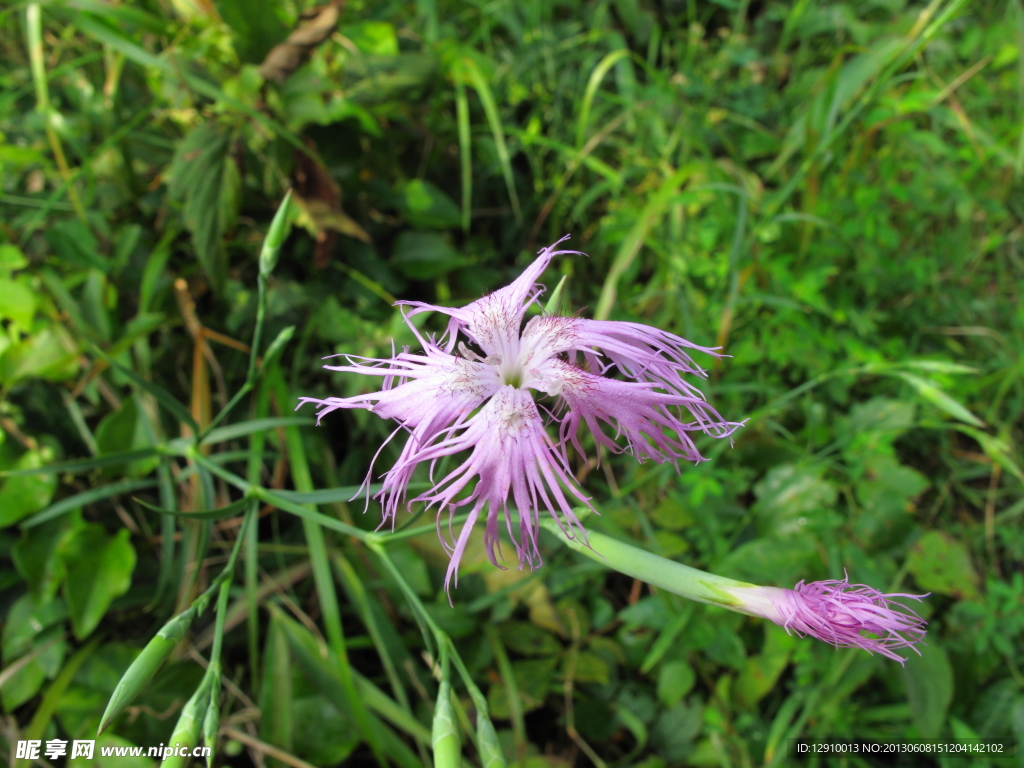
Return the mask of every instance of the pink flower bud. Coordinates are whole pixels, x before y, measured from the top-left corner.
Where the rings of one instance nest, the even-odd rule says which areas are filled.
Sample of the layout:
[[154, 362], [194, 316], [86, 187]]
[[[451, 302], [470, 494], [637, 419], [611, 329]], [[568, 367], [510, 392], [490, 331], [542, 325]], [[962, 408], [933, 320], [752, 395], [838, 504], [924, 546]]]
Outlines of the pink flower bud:
[[743, 602], [740, 610], [772, 620], [777, 624], [802, 636], [809, 635], [838, 647], [854, 647], [881, 654], [902, 663], [906, 660], [896, 653], [896, 649], [909, 648], [920, 654], [914, 646], [924, 639], [927, 622], [912, 610], [899, 602], [895, 598], [921, 599], [926, 596], [901, 593], [885, 594], [867, 585], [849, 584], [848, 577], [843, 580], [830, 580], [807, 583], [800, 581], [793, 590], [771, 587], [734, 588], [729, 591]]

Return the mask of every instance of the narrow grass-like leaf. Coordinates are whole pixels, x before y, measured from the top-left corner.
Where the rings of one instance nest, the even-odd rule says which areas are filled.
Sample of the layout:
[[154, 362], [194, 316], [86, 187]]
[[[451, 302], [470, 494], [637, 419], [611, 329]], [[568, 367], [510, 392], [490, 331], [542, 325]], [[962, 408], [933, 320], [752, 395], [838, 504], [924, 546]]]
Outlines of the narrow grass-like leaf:
[[951, 374], [973, 374], [978, 372], [977, 368], [950, 362], [934, 360], [909, 360], [896, 363], [899, 367], [911, 368], [928, 372]]
[[[382, 636], [364, 585], [349, 562], [339, 553], [335, 552], [332, 560], [352, 603], [357, 607], [361, 618], [374, 643], [389, 680], [393, 692], [401, 707], [403, 715], [412, 717], [410, 705], [390, 652]], [[362, 687], [356, 682], [362, 694]], [[384, 715], [388, 720], [393, 718]]]
[[988, 457], [1001, 466], [1005, 470], [1024, 482], [1024, 471], [1013, 458], [1010, 446], [1006, 439], [994, 436], [980, 430], [968, 426], [954, 425], [953, 428], [962, 433], [969, 436], [977, 442]]
[[481, 101], [494, 139], [499, 161], [506, 184], [516, 222], [520, 227], [522, 223], [522, 215], [519, 201], [515, 186], [510, 157], [505, 139], [505, 132], [493, 94], [487, 81], [474, 60], [468, 57], [462, 57], [460, 64]]
[[21, 523], [21, 528], [31, 528], [53, 519], [76, 508], [117, 495], [130, 493], [139, 490], [151, 488], [157, 485], [156, 480], [126, 480], [120, 482], [102, 486], [85, 491], [63, 499], [53, 504], [28, 518]]
[[644, 207], [632, 228], [622, 242], [607, 274], [594, 315], [596, 320], [605, 320], [609, 318], [616, 299], [619, 278], [629, 267], [639, 252], [650, 229], [662, 216], [669, 202], [679, 188], [699, 167], [695, 164], [689, 164], [677, 170], [666, 179]]
[[[272, 614], [283, 632], [296, 661], [319, 691], [341, 710], [352, 715], [350, 701], [343, 691], [341, 674], [336, 660], [327, 653], [327, 649], [306, 629], [284, 615], [279, 608], [271, 605]], [[355, 675], [356, 684], [362, 700], [368, 707], [373, 709], [413, 737], [429, 741], [430, 733], [419, 721], [408, 717], [399, 706], [370, 681]], [[370, 714], [370, 721], [380, 736], [388, 755], [403, 768], [424, 768], [416, 756], [382, 723]]]
[[472, 158], [471, 133], [468, 100], [464, 85], [460, 79], [456, 78], [455, 86], [456, 118], [459, 143], [462, 196], [462, 227], [464, 232], [468, 232], [471, 220], [472, 188]]
[[[378, 734], [368, 719], [366, 709], [356, 690], [348, 657], [342, 620], [329, 558], [322, 528], [316, 521], [304, 517], [303, 527], [306, 538], [318, 596], [330, 647], [338, 661], [343, 689], [349, 701], [355, 720], [377, 761], [384, 768], [388, 765], [382, 750]], [[314, 487], [301, 435], [297, 427], [289, 426], [284, 429], [289, 462], [295, 487], [302, 492], [312, 492]], [[273, 385], [279, 405], [288, 401], [288, 391], [278, 370], [274, 372]]]
[[932, 383], [920, 377], [904, 372], [897, 372], [896, 375], [911, 385], [920, 396], [954, 418], [976, 427], [983, 427], [984, 423], [959, 402]]
[[[324, 489], [304, 492], [283, 490], [274, 491], [275, 494], [292, 502], [300, 504], [326, 504], [352, 500], [354, 496], [360, 493], [360, 486], [347, 486], [343, 487]], [[380, 489], [380, 485], [369, 486], [369, 494], [375, 493]], [[362, 492], [367, 492], [364, 487]]]
[[271, 418], [256, 419], [217, 428], [211, 431], [200, 441], [200, 445], [211, 445], [232, 440], [259, 432], [287, 426], [310, 426], [316, 423], [312, 419], [300, 417], [269, 417]]
[[189, 512], [175, 509], [164, 509], [148, 503], [138, 498], [133, 499], [142, 506], [154, 512], [162, 514], [197, 520], [217, 520], [237, 515], [244, 511], [251, 502], [250, 498], [243, 498], [223, 507], [210, 510], [193, 511]]
[[88, 471], [94, 469], [131, 463], [138, 460], [150, 457], [158, 453], [158, 447], [149, 447], [140, 449], [103, 455], [91, 458], [65, 461], [34, 468], [0, 471], [0, 478], [13, 477], [38, 474], [71, 474]]
[[485, 630], [498, 665], [498, 669], [505, 687], [513, 728], [514, 736], [520, 764], [525, 760], [527, 739], [523, 709], [511, 663], [499, 636], [492, 625], [486, 625]]
[[626, 49], [619, 49], [606, 54], [598, 63], [589, 78], [579, 110], [579, 115], [576, 134], [576, 148], [582, 147], [584, 141], [587, 124], [594, 99], [603, 79], [615, 64], [624, 58], [630, 56], [630, 51]]

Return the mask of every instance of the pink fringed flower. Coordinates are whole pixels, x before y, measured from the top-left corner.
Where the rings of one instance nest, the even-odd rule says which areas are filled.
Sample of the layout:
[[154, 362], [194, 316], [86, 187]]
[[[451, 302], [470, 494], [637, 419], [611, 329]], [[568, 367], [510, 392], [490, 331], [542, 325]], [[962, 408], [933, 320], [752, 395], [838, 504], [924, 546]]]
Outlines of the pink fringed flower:
[[801, 636], [809, 635], [838, 647], [854, 647], [878, 653], [901, 663], [905, 661], [895, 650], [909, 648], [920, 654], [914, 645], [924, 639], [927, 622], [911, 609], [895, 600], [899, 598], [919, 600], [926, 596], [900, 593], [886, 594], [866, 585], [849, 583], [848, 578], [808, 583], [800, 581], [793, 590], [770, 587], [735, 588], [728, 591], [742, 602], [741, 610], [766, 618]]
[[[450, 316], [447, 330], [440, 340], [424, 337], [409, 323], [424, 351], [412, 354], [408, 348], [386, 360], [346, 356], [349, 364], [328, 369], [382, 377], [382, 390], [349, 398], [301, 399], [319, 405], [318, 419], [337, 409], [364, 408], [396, 422], [409, 436], [394, 467], [385, 474], [380, 494], [385, 521], [394, 519], [416, 467], [426, 461], [432, 470], [439, 459], [468, 451], [465, 461], [412, 501], [437, 507], [439, 535], [441, 513], [471, 504], [467, 520], [456, 535], [449, 518], [448, 540], [440, 535], [451, 555], [445, 586], [453, 579], [473, 528], [486, 506], [485, 542], [491, 562], [498, 566], [500, 522], [516, 546], [519, 562], [533, 568], [542, 564], [537, 540], [541, 508], [552, 515], [568, 538], [587, 536], [572, 507], [589, 504], [570, 470], [568, 444], [583, 454], [578, 431], [584, 422], [598, 444], [615, 451], [623, 450], [601, 427], [608, 424], [638, 459], [702, 461], [689, 433], [699, 431], [719, 438], [728, 436], [741, 424], [726, 422], [683, 377], [690, 374], [707, 376], [690, 358], [689, 351], [717, 354], [672, 334], [642, 324], [540, 315], [523, 324], [527, 309], [545, 289], [536, 282], [554, 256], [578, 252], [554, 250], [558, 243], [541, 251], [538, 257], [513, 283], [462, 308], [437, 307], [419, 302], [399, 302], [411, 308], [405, 319], [431, 310]], [[545, 411], [558, 425], [556, 440], [549, 434], [533, 393], [555, 397], [554, 411]], [[519, 516], [509, 511], [510, 494]], [[626, 380], [608, 378], [613, 371]]]

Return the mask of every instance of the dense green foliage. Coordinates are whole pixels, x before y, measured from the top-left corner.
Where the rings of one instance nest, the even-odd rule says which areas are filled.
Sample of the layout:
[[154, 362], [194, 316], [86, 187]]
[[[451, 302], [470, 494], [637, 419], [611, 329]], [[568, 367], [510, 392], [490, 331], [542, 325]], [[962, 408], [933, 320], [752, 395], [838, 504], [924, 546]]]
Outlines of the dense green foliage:
[[[93, 738], [119, 680], [115, 718], [98, 743], [149, 746], [204, 732], [219, 764], [387, 763], [414, 768], [436, 751], [485, 768], [523, 760], [531, 767], [782, 765], [791, 736], [1024, 737], [1024, 475], [1016, 448], [1024, 435], [1024, 259], [1024, 7], [1019, 0], [992, 3], [825, 0], [357, 0], [304, 12], [305, 0], [63, 0], [0, 9], [0, 572], [2, 752], [20, 738]], [[493, 569], [478, 541], [467, 555], [451, 607], [441, 587], [446, 559], [428, 518], [424, 534], [384, 545], [340, 531], [377, 527], [379, 505], [347, 502], [392, 427], [363, 410], [331, 415], [320, 428], [290, 414], [299, 395], [353, 394], [370, 383], [319, 369], [321, 356], [342, 352], [380, 357], [414, 340], [391, 305], [396, 297], [459, 305], [510, 281], [536, 250], [567, 233], [589, 257], [561, 258], [545, 278], [550, 287], [566, 274], [565, 305], [592, 317], [638, 320], [727, 351], [702, 389], [728, 420], [750, 419], [733, 442], [701, 442], [711, 461], [676, 471], [618, 455], [577, 472], [601, 512], [586, 525], [706, 570], [772, 586], [842, 576], [888, 591], [927, 592], [928, 643], [906, 665], [792, 636], [773, 625], [655, 592], [545, 539], [546, 564], [537, 572]], [[287, 188], [296, 224], [272, 266], [259, 249]], [[482, 695], [451, 674], [457, 706], [438, 698], [435, 672], [453, 665], [475, 680]], [[189, 446], [248, 380], [253, 384], [198, 449]], [[270, 50], [299, 27], [316, 39], [304, 47]], [[473, 734], [485, 696], [496, 731]], [[210, 607], [164, 627], [200, 595]], [[224, 471], [263, 488], [239, 495]], [[164, 630], [126, 679], [121, 675], [162, 626]], [[263, 339], [253, 338], [266, 276]], [[146, 758], [109, 758], [120, 767], [154, 763]], [[73, 460], [47, 473], [10, 473]]]

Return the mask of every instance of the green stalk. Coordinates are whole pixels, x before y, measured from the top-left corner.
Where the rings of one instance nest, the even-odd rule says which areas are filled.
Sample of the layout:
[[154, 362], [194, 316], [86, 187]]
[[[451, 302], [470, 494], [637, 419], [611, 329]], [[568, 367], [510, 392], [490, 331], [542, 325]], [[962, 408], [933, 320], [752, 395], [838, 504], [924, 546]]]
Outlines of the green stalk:
[[72, 205], [79, 220], [88, 227], [88, 220], [85, 209], [73, 184], [73, 178], [60, 140], [53, 127], [52, 112], [49, 98], [43, 48], [40, 3], [29, 3], [26, 8], [26, 31], [31, 73], [36, 91], [37, 109], [45, 118], [45, 131], [59, 171], [67, 189]]
[[488, 625], [485, 629], [495, 655], [501, 677], [505, 686], [513, 728], [519, 768], [525, 765], [527, 740], [522, 705], [510, 660], [493, 626]]
[[542, 526], [558, 536], [562, 542], [572, 549], [601, 564], [653, 586], [695, 601], [753, 615], [735, 595], [731, 590], [753, 588], [757, 586], [702, 571], [651, 553], [595, 531], [588, 532], [589, 547], [577, 539], [568, 539], [552, 518], [541, 522]]
[[[315, 521], [305, 518], [303, 524], [307, 545], [329, 645], [339, 662], [343, 688], [352, 708], [357, 724], [379, 764], [385, 768], [388, 764], [377, 734], [370, 721], [363, 701], [358, 692], [348, 656], [340, 609], [333, 579], [327, 547], [322, 527]], [[301, 492], [309, 492], [315, 490], [300, 433], [297, 427], [284, 427], [288, 458], [295, 489]], [[279, 370], [275, 369], [272, 382], [279, 406], [283, 407], [290, 397]], [[315, 505], [302, 505], [314, 511]]]
[[262, 246], [259, 262], [257, 314], [246, 381], [240, 389], [212, 420], [208, 427], [198, 438], [198, 443], [227, 416], [246, 394], [252, 390], [255, 385], [258, 371], [257, 362], [262, 344], [263, 328], [266, 316], [266, 286], [279, 258], [281, 248], [290, 231], [291, 225], [291, 191], [288, 191], [276, 212]]
[[[444, 660], [451, 659], [464, 683], [477, 711], [477, 749], [484, 768], [504, 768], [505, 762], [497, 736], [488, 714], [486, 699], [473, 680], [471, 675], [448, 634], [439, 627], [426, 610], [420, 599], [411, 588], [386, 551], [381, 540], [368, 541], [369, 548], [375, 553], [395, 580], [408, 602], [421, 627], [426, 626], [438, 646], [438, 657], [442, 662], [442, 674]], [[437, 755], [435, 746], [435, 765], [439, 765]], [[429, 651], [429, 639], [425, 635]], [[435, 728], [437, 725], [437, 718], [435, 714]]]
[[[245, 594], [248, 607], [247, 622], [251, 682], [253, 691], [259, 691], [259, 658], [258, 571], [259, 551], [258, 518], [259, 502], [254, 497], [249, 515], [252, 519], [247, 528], [245, 544]], [[247, 469], [247, 480], [253, 486], [260, 484], [263, 464], [262, 455], [265, 447], [266, 433], [262, 430], [251, 434], [249, 442], [249, 455]], [[259, 389], [254, 406], [254, 419], [265, 418], [269, 412], [269, 389], [265, 383]]]

